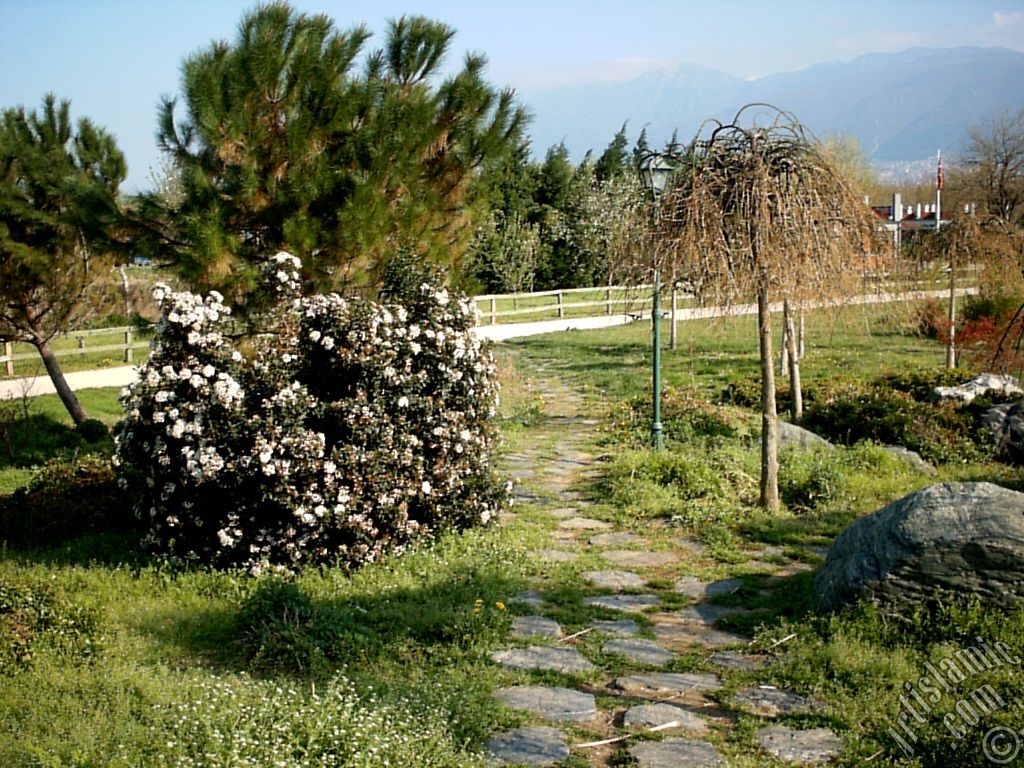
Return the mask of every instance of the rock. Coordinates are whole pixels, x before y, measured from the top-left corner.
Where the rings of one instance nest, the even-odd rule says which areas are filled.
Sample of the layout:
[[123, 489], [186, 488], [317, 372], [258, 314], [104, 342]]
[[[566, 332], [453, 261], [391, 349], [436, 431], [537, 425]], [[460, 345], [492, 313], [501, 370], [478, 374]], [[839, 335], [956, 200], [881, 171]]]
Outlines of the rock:
[[626, 636], [636, 635], [640, 630], [636, 622], [628, 619], [622, 619], [620, 620], [594, 620], [590, 626], [594, 629], [609, 635]]
[[704, 582], [692, 576], [683, 576], [674, 584], [674, 591], [688, 596], [700, 598], [718, 596], [734, 592], [744, 585], [741, 579], [725, 579], [712, 582]]
[[663, 666], [673, 659], [674, 654], [650, 640], [630, 638], [610, 640], [602, 646], [602, 653], [621, 655], [638, 664], [654, 666]]
[[569, 756], [570, 750], [564, 734], [556, 728], [541, 726], [521, 728], [495, 736], [486, 743], [484, 748], [498, 759], [501, 764], [539, 767], [552, 765], [561, 761]]
[[538, 607], [542, 605], [544, 601], [543, 595], [536, 591], [530, 590], [519, 593], [508, 600], [510, 603], [526, 605], [532, 607]]
[[593, 695], [568, 688], [537, 686], [517, 686], [496, 691], [495, 697], [507, 706], [536, 713], [549, 720], [561, 722], [585, 722], [596, 718], [596, 703]]
[[609, 523], [588, 518], [582, 517], [573, 517], [559, 522], [558, 527], [563, 530], [570, 531], [595, 530], [603, 530], [612, 527]]
[[985, 412], [982, 417], [982, 423], [990, 432], [995, 442], [996, 458], [1016, 464], [1024, 463], [1024, 404], [1018, 403], [997, 405]]
[[491, 652], [491, 658], [494, 662], [511, 669], [529, 671], [542, 670], [559, 672], [565, 674], [579, 674], [588, 672], [596, 668], [575, 649], [540, 646], [530, 646], [523, 648], [514, 648]]
[[659, 598], [653, 595], [644, 594], [628, 595], [618, 594], [614, 595], [606, 595], [588, 598], [583, 601], [585, 605], [619, 611], [639, 613], [649, 608], [660, 606], [661, 602]]
[[757, 741], [765, 751], [783, 761], [803, 765], [819, 764], [828, 762], [842, 750], [842, 742], [834, 732], [825, 728], [798, 730], [783, 726], [771, 726], [760, 729], [757, 733]]
[[602, 571], [591, 571], [583, 574], [583, 578], [593, 585], [603, 588], [614, 589], [640, 588], [646, 585], [646, 579], [632, 572], [617, 570], [606, 570]]
[[554, 549], [547, 549], [538, 551], [538, 556], [549, 562], [564, 563], [576, 561], [579, 557], [578, 553], [573, 551]]
[[895, 606], [941, 596], [960, 596], [971, 593], [990, 603], [1007, 604], [1024, 599], [1024, 495], [989, 483], [949, 483], [934, 485], [896, 501], [878, 511], [854, 522], [838, 536], [814, 582], [815, 601], [822, 609], [835, 609], [863, 598]]
[[780, 419], [777, 423], [778, 431], [777, 445], [780, 449], [789, 448], [799, 448], [806, 449], [823, 448], [830, 449], [834, 447], [829, 441], [808, 430]]
[[560, 626], [555, 620], [541, 616], [518, 616], [513, 619], [511, 630], [511, 636], [520, 639], [535, 637], [546, 637], [556, 639], [561, 637], [562, 631]]
[[887, 445], [883, 449], [891, 455], [902, 460], [906, 463], [913, 469], [921, 474], [928, 475], [936, 475], [936, 468], [926, 461], [917, 453], [901, 446]]
[[624, 532], [613, 532], [596, 535], [590, 538], [589, 543], [596, 546], [620, 546], [637, 543], [646, 542], [642, 537], [632, 534]]
[[633, 706], [624, 714], [623, 725], [627, 728], [637, 728], [648, 729], [666, 725], [673, 722], [678, 723], [676, 727], [693, 733], [702, 734], [708, 732], [708, 724], [705, 719], [688, 710], [666, 703], [654, 703]]
[[683, 765], [689, 768], [709, 768], [726, 764], [723, 759], [711, 744], [700, 740], [681, 738], [671, 738], [657, 742], [647, 741], [630, 746], [628, 752], [639, 768], [678, 768]]
[[803, 713], [821, 710], [821, 706], [793, 692], [781, 689], [769, 687], [756, 687], [741, 690], [731, 698], [731, 702], [736, 706], [750, 713], [769, 717], [776, 717], [782, 714]]
[[933, 400], [952, 399], [964, 404], [972, 402], [976, 397], [994, 392], [1008, 395], [1024, 393], [1019, 384], [1018, 380], [1013, 376], [984, 373], [977, 376], [964, 384], [952, 387], [937, 387], [930, 393]]
[[649, 696], [658, 693], [680, 694], [694, 691], [698, 692], [718, 690], [722, 687], [721, 682], [717, 675], [706, 673], [667, 673], [662, 672], [632, 675], [616, 678], [613, 684], [616, 689], [629, 693]]
[[766, 667], [772, 662], [768, 656], [748, 654], [737, 651], [726, 651], [713, 652], [708, 658], [709, 663], [722, 668], [747, 671]]

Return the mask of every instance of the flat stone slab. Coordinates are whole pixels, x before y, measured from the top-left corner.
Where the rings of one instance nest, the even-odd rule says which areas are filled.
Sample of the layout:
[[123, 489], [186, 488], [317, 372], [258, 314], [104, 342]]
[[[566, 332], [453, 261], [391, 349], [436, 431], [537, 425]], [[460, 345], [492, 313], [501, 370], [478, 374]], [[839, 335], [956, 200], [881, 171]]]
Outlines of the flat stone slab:
[[485, 744], [485, 750], [497, 758], [500, 764], [537, 767], [550, 766], [563, 760], [569, 756], [570, 750], [564, 733], [555, 728], [544, 726], [522, 728], [496, 735]]
[[725, 765], [724, 760], [711, 744], [699, 740], [676, 737], [657, 742], [648, 741], [632, 745], [628, 751], [639, 768], [679, 768], [683, 766], [690, 768], [708, 768]]
[[820, 705], [793, 692], [775, 688], [758, 687], [740, 690], [730, 700], [734, 705], [750, 713], [770, 717], [776, 717], [783, 714], [798, 713], [805, 713], [822, 709]]
[[609, 635], [624, 636], [631, 636], [639, 633], [639, 627], [635, 621], [624, 619], [619, 620], [595, 620], [589, 625], [594, 629]]
[[542, 594], [536, 591], [530, 590], [518, 594], [509, 599], [510, 603], [526, 605], [532, 607], [540, 607], [545, 601]]
[[512, 648], [492, 652], [491, 660], [507, 668], [526, 671], [542, 670], [559, 672], [565, 674], [576, 674], [585, 673], [595, 669], [594, 665], [573, 648], [556, 648], [544, 646], [530, 646], [522, 648]]
[[612, 532], [597, 535], [589, 539], [589, 543], [596, 546], [620, 546], [637, 543], [646, 543], [646, 540], [639, 536], [630, 533], [622, 532]]
[[536, 686], [516, 686], [495, 691], [495, 697], [504, 704], [512, 708], [529, 711], [540, 715], [549, 720], [560, 722], [586, 722], [595, 718], [597, 713], [595, 700], [593, 695], [568, 688]]
[[623, 725], [627, 728], [638, 728], [647, 729], [665, 726], [673, 722], [677, 723], [676, 727], [689, 732], [700, 734], [706, 733], [709, 729], [707, 720], [688, 710], [666, 703], [654, 703], [633, 706], [624, 714]]
[[708, 659], [709, 663], [722, 668], [738, 670], [751, 670], [764, 668], [772, 662], [769, 657], [744, 653], [739, 651], [726, 650], [713, 652]]
[[588, 598], [583, 601], [585, 605], [605, 608], [611, 610], [627, 612], [641, 612], [649, 608], [657, 607], [661, 605], [660, 599], [653, 595], [639, 594], [641, 595], [607, 595]]
[[804, 765], [822, 764], [828, 762], [842, 750], [842, 741], [834, 732], [826, 728], [799, 730], [783, 726], [768, 726], [757, 731], [757, 741], [766, 752], [785, 762]]
[[541, 616], [518, 616], [513, 619], [511, 630], [511, 636], [515, 638], [545, 637], [557, 639], [562, 635], [562, 628], [555, 620]]
[[561, 507], [559, 508], [545, 510], [546, 514], [561, 520], [564, 520], [572, 518], [578, 515], [578, 509], [574, 507]]
[[675, 583], [674, 590], [678, 593], [697, 598], [708, 598], [731, 593], [743, 585], [742, 579], [727, 579], [710, 582], [704, 582], [692, 576], [684, 576]]
[[546, 561], [563, 563], [576, 561], [579, 557], [579, 553], [573, 551], [553, 549], [547, 549], [538, 551], [539, 556]]
[[652, 631], [659, 640], [690, 646], [701, 646], [709, 648], [715, 648], [733, 645], [745, 645], [749, 642], [749, 638], [733, 633], [711, 628], [703, 624], [689, 623], [656, 623], [652, 627]]
[[615, 589], [641, 588], [647, 584], [646, 579], [630, 571], [614, 570], [605, 570], [601, 571], [591, 571], [583, 574], [584, 579], [594, 585], [602, 588]]
[[710, 627], [721, 618], [747, 612], [743, 608], [732, 606], [717, 606], [705, 603], [701, 603], [685, 607], [670, 615], [673, 620], [684, 622], [704, 625]]
[[719, 690], [722, 686], [718, 676], [710, 673], [661, 673], [638, 674], [616, 678], [613, 683], [614, 687], [625, 692], [646, 695], [661, 694], [665, 693], [674, 694]]
[[639, 551], [635, 550], [614, 550], [602, 553], [602, 557], [622, 567], [636, 567], [640, 568], [659, 567], [671, 564], [677, 561], [678, 557], [674, 553], [668, 552]]
[[579, 517], [574, 517], [561, 521], [557, 526], [563, 530], [577, 531], [590, 530], [605, 530], [612, 527], [609, 523], [589, 518]]
[[636, 663], [653, 666], [663, 666], [674, 658], [674, 654], [650, 640], [629, 638], [609, 640], [602, 647], [602, 654], [615, 654], [624, 656]]

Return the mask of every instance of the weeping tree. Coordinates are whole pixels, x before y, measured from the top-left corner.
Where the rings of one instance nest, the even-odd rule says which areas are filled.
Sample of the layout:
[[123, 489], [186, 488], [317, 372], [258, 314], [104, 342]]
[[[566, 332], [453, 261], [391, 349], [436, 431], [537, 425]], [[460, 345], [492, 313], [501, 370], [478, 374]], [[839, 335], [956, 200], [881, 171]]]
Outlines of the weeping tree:
[[771, 316], [773, 299], [804, 301], [849, 295], [874, 240], [874, 227], [870, 213], [855, 190], [793, 116], [766, 105], [754, 104], [743, 108], [730, 123], [708, 121], [682, 155], [670, 185], [660, 199], [657, 236], [663, 261], [689, 280], [699, 301], [725, 307], [756, 297], [761, 363], [762, 417], [760, 504], [769, 511], [778, 508], [777, 426]]

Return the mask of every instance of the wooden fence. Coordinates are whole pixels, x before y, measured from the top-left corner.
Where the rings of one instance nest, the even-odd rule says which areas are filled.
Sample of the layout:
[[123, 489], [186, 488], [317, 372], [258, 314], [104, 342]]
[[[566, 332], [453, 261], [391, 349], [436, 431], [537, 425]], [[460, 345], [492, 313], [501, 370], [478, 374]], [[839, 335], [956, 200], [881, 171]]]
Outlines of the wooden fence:
[[[562, 289], [516, 294], [488, 294], [474, 297], [481, 324], [492, 325], [510, 322], [525, 322], [547, 319], [622, 314], [639, 314], [650, 310], [652, 285], [637, 285], [633, 286], [610, 286], [595, 288]], [[679, 299], [691, 298], [684, 294], [679, 294]]]
[[[51, 343], [55, 356], [71, 362], [77, 358], [83, 362], [94, 361], [101, 356], [116, 353], [118, 360], [128, 364], [134, 363], [134, 350], [149, 349], [151, 333], [150, 329], [131, 326], [71, 331], [56, 335]], [[16, 362], [39, 361], [39, 353], [28, 344], [5, 342], [2, 346], [3, 353], [0, 357], [0, 364], [6, 377], [15, 377]]]

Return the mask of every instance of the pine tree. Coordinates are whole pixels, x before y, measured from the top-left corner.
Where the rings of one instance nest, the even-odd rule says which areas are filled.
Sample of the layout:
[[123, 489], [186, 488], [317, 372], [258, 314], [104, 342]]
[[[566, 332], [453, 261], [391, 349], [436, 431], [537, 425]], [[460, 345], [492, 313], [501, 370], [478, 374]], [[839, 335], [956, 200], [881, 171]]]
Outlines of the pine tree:
[[175, 100], [167, 99], [160, 110], [159, 141], [181, 171], [182, 203], [163, 214], [165, 240], [185, 277], [201, 288], [217, 288], [237, 301], [259, 302], [252, 292], [260, 264], [281, 248], [301, 257], [308, 281], [318, 289], [372, 288], [379, 285], [388, 257], [401, 251], [438, 263], [456, 263], [471, 234], [470, 183], [483, 163], [508, 151], [518, 138], [526, 117], [510, 90], [497, 91], [483, 80], [484, 58], [469, 54], [456, 74], [436, 83], [454, 34], [452, 28], [418, 16], [391, 22], [382, 48], [368, 53], [361, 71], [355, 66], [370, 35], [362, 26], [339, 32], [327, 16], [299, 14], [284, 2], [263, 6], [244, 17], [234, 43], [219, 43], [186, 59], [183, 70], [181, 117]]
[[602, 182], [618, 176], [625, 172], [628, 167], [629, 155], [627, 151], [628, 141], [626, 135], [627, 122], [623, 124], [595, 164], [594, 171], [597, 180]]
[[84, 309], [83, 295], [102, 270], [101, 261], [116, 249], [115, 233], [120, 221], [117, 199], [118, 189], [127, 172], [126, 163], [112, 136], [83, 117], [73, 127], [68, 102], [46, 95], [41, 112], [26, 113], [23, 107], [5, 110], [0, 118], [0, 340], [29, 343], [37, 349], [61, 400], [77, 425], [87, 420], [87, 414], [68, 385], [50, 343], [53, 337], [78, 322]]

